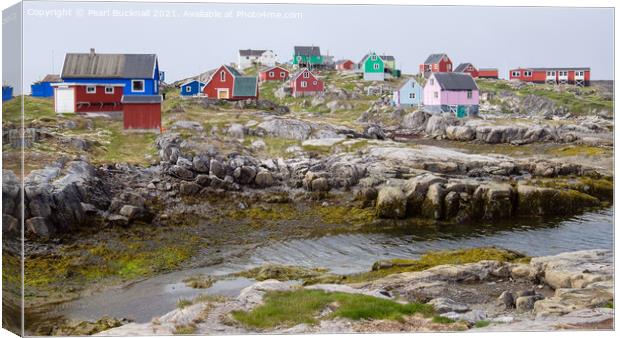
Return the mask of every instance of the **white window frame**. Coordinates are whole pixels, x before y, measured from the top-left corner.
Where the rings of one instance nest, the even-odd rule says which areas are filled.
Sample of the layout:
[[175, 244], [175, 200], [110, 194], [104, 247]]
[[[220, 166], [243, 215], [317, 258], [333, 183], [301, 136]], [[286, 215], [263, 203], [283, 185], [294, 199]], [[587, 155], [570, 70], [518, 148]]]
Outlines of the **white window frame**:
[[226, 82], [226, 73], [223, 69], [220, 73], [220, 81], [222, 82]]
[[521, 72], [519, 71], [513, 71], [512, 74], [513, 77], [519, 77], [521, 76]]
[[376, 61], [377, 60], [377, 56], [376, 55], [372, 55], [371, 58], [372, 61]]
[[112, 86], [105, 86], [104, 93], [107, 94], [114, 94], [115, 90], [116, 89]]
[[378, 63], [375, 63], [373, 66], [374, 70], [379, 70], [380, 66]]
[[302, 61], [302, 56], [300, 55], [298, 55], [296, 59], [297, 59], [298, 62]]
[[95, 94], [96, 92], [96, 86], [86, 86], [86, 93], [89, 94]]
[[187, 85], [186, 88], [186, 92], [191, 92], [192, 89], [190, 85]]
[[317, 81], [313, 81], [313, 85], [317, 85]]
[[439, 98], [439, 93], [440, 92], [436, 91], [434, 93], [434, 98]]
[[273, 77], [271, 78], [275, 77], [275, 73], [276, 72], [272, 71], [268, 73], [269, 77]]
[[154, 80], [153, 83], [153, 92], [157, 94], [159, 90], [159, 82], [158, 80]]
[[306, 88], [307, 86], [307, 81], [301, 81], [301, 88]]
[[532, 76], [532, 72], [530, 71], [524, 71], [524, 76], [526, 77], [530, 77]]
[[467, 99], [471, 99], [473, 98], [473, 94], [472, 90], [467, 90]]
[[310, 78], [310, 73], [309, 72], [305, 72], [303, 75], [303, 78]]
[[285, 76], [285, 72], [282, 71], [281, 73], [280, 71], [280, 77], [284, 78], [286, 75]]
[[416, 98], [416, 94], [414, 93], [410, 93], [409, 96], [410, 99], [415, 99]]
[[[132, 80], [131, 83], [131, 88], [132, 92], [145, 92], [145, 80]], [[142, 87], [142, 90], [136, 90], [135, 87], [135, 83], [141, 83]]]

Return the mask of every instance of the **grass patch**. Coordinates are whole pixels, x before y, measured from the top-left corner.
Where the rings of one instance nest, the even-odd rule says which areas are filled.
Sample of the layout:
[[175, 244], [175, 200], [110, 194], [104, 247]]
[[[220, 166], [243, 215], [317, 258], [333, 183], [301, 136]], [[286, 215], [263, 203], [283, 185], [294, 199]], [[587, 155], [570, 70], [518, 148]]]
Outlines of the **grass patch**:
[[327, 274], [329, 270], [321, 268], [309, 268], [275, 264], [268, 264], [234, 274], [234, 276], [250, 278], [260, 281], [271, 279], [275, 279], [280, 281], [303, 280], [317, 279]]
[[278, 292], [269, 292], [265, 295], [264, 304], [248, 312], [240, 311], [233, 312], [233, 317], [243, 325], [250, 328], [265, 329], [280, 327], [290, 327], [300, 324], [317, 324], [320, 313], [329, 306], [333, 308], [332, 312], [324, 317], [331, 318], [346, 318], [354, 320], [367, 319], [371, 320], [382, 319], [401, 320], [402, 316], [419, 313], [426, 316], [434, 315], [434, 310], [432, 306], [426, 304], [416, 303], [401, 304], [393, 301], [365, 295], [351, 294], [336, 292], [330, 293], [319, 290], [309, 290], [301, 289], [296, 291]]
[[481, 328], [489, 326], [492, 323], [488, 320], [479, 320], [481, 321], [477, 321], [474, 326], [476, 328]]
[[[24, 102], [24, 121], [27, 123], [36, 119], [45, 117], [49, 118], [53, 118], [56, 116], [53, 105], [53, 99], [45, 98], [37, 98], [29, 96], [23, 96]], [[21, 96], [17, 96], [12, 99], [2, 103], [2, 113], [3, 121], [6, 122], [21, 123], [21, 113], [22, 103]]]
[[476, 248], [442, 251], [426, 253], [418, 259], [393, 259], [374, 263], [371, 271], [346, 276], [343, 282], [348, 283], [364, 282], [381, 278], [392, 274], [405, 272], [420, 271], [428, 269], [439, 265], [475, 263], [484, 260], [493, 260], [503, 262], [518, 262], [522, 263], [526, 262], [529, 258], [516, 252], [492, 247], [484, 247], [480, 248]]
[[376, 214], [374, 210], [370, 208], [364, 208], [341, 206], [322, 206], [318, 208], [317, 212], [323, 222], [329, 224], [341, 224], [364, 225], [368, 224], [375, 220]]
[[611, 155], [613, 151], [602, 148], [592, 146], [580, 145], [573, 145], [565, 147], [551, 149], [549, 153], [553, 155], [561, 157], [582, 156], [592, 156]]
[[182, 309], [186, 307], [190, 306], [194, 303], [190, 300], [186, 299], [179, 299], [177, 302], [177, 308]]
[[111, 163], [126, 162], [132, 164], [148, 164], [150, 159], [156, 158], [157, 152], [155, 144], [155, 140], [158, 134], [154, 132], [145, 132], [143, 133], [123, 130], [122, 121], [111, 121], [103, 119], [94, 119], [95, 124], [95, 128], [103, 132], [102, 142], [104, 146], [96, 151], [93, 160], [94, 163]]
[[215, 283], [214, 279], [208, 276], [205, 276], [201, 275], [199, 276], [194, 276], [186, 278], [183, 281], [187, 287], [189, 287], [199, 289], [205, 289], [210, 287]]
[[439, 316], [434, 316], [432, 320], [433, 323], [442, 324], [450, 324], [455, 322], [456, 321], [450, 318]]

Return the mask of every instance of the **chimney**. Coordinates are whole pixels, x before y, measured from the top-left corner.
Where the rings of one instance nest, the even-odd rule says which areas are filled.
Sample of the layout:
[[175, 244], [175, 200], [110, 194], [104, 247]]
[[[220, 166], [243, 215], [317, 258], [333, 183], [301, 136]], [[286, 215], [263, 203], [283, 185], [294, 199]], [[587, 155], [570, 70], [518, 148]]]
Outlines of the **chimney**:
[[91, 57], [95, 55], [95, 48], [90, 48], [90, 55]]

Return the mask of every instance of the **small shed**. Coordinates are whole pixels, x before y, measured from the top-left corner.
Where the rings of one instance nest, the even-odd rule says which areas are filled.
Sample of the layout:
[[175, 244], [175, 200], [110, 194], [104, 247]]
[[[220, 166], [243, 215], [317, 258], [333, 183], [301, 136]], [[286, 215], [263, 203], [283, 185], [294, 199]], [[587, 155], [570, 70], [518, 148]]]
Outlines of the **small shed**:
[[31, 96], [36, 97], [52, 97], [54, 94], [54, 89], [52, 86], [53, 83], [57, 83], [62, 82], [60, 75], [56, 74], [48, 74], [40, 81], [36, 82], [31, 85]]
[[161, 126], [161, 113], [162, 95], [124, 95], [121, 100], [123, 107], [123, 113], [124, 129], [160, 130]]
[[11, 99], [13, 96], [13, 87], [11, 86], [6, 85], [2, 86], [2, 101], [6, 101]]
[[180, 95], [183, 96], [196, 96], [202, 93], [202, 91], [205, 85], [206, 84], [202, 82], [194, 79], [186, 82], [181, 85], [180, 86]]
[[420, 106], [423, 101], [423, 89], [414, 78], [409, 79], [401, 86], [397, 90], [393, 92], [392, 104], [397, 107], [411, 107]]
[[347, 60], [340, 60], [336, 62], [336, 69], [342, 71], [350, 71], [355, 69], [355, 63], [351, 60], [345, 59]]

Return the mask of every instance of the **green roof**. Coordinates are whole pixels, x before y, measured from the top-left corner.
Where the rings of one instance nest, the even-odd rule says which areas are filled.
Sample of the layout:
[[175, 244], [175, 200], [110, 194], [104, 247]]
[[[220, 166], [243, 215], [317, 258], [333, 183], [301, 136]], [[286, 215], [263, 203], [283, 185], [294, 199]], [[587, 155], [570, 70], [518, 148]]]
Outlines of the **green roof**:
[[233, 96], [250, 97], [256, 95], [257, 89], [257, 78], [248, 76], [236, 76], [235, 79]]

